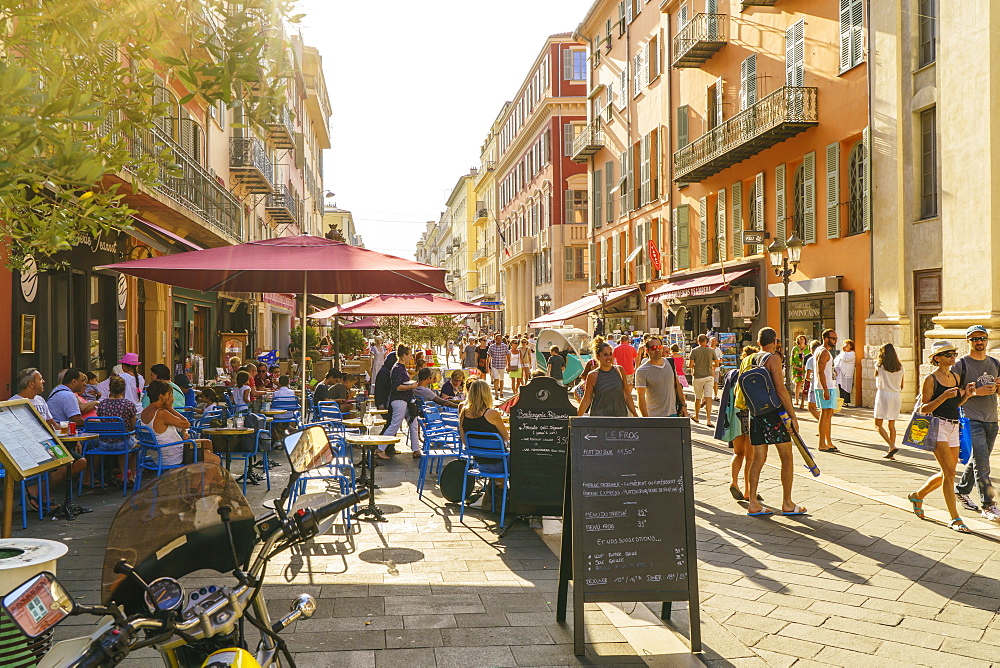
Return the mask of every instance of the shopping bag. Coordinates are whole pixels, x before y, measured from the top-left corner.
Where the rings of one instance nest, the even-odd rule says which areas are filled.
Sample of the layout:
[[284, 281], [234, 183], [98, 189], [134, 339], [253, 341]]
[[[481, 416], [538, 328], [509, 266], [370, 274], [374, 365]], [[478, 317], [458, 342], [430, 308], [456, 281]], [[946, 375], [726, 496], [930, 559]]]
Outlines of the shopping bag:
[[932, 415], [927, 415], [914, 411], [909, 423], [903, 433], [902, 443], [909, 446], [930, 451], [935, 450], [938, 430], [938, 419]]
[[972, 441], [970, 427], [971, 427], [970, 420], [964, 415], [964, 411], [960, 408], [959, 427], [959, 461], [963, 464], [967, 464], [971, 458], [972, 454]]

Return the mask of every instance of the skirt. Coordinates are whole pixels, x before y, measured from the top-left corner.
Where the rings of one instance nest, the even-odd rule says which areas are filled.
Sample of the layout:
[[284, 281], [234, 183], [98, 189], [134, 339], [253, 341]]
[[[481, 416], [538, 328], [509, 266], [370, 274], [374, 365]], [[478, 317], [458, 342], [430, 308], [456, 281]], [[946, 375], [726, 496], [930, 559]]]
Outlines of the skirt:
[[877, 390], [875, 399], [874, 414], [874, 419], [891, 420], [898, 420], [901, 406], [901, 393], [888, 390]]

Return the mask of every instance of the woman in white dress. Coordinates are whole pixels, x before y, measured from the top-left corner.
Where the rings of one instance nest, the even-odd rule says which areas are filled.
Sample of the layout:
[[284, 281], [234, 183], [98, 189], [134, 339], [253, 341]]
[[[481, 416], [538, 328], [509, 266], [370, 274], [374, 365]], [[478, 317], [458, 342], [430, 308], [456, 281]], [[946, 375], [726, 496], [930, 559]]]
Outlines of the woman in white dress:
[[841, 353], [834, 362], [834, 370], [836, 373], [840, 397], [842, 397], [844, 405], [851, 404], [851, 394], [854, 388], [855, 368], [857, 358], [854, 348], [854, 343], [852, 339], [845, 339]]
[[[875, 372], [876, 384], [876, 393], [874, 411], [875, 425], [881, 436], [889, 446], [889, 451], [883, 458], [893, 460], [898, 449], [895, 445], [896, 432], [895, 423], [899, 416], [903, 378], [903, 370], [893, 345], [887, 342], [880, 348], [876, 358]], [[883, 425], [884, 420], [888, 422], [888, 431]]]

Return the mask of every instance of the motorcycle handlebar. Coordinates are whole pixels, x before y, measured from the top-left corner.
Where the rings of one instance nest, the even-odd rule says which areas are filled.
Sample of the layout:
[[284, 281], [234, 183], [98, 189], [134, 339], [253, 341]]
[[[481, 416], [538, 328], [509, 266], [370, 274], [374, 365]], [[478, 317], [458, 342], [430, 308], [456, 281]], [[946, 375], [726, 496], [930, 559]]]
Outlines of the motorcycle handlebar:
[[322, 522], [329, 517], [361, 502], [368, 498], [370, 491], [366, 488], [361, 488], [352, 494], [341, 498], [317, 508], [313, 511], [318, 522]]

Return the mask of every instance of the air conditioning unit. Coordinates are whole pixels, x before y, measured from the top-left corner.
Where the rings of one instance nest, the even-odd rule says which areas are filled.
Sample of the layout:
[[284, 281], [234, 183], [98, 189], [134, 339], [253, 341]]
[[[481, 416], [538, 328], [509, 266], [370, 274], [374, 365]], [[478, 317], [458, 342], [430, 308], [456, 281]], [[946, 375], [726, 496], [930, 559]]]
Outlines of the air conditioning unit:
[[477, 210], [477, 217], [480, 218], [486, 218], [488, 215], [488, 210], [485, 208], [481, 208]]
[[733, 312], [732, 314], [734, 318], [751, 318], [757, 315], [757, 308], [756, 291], [754, 287], [735, 287], [733, 290]]

